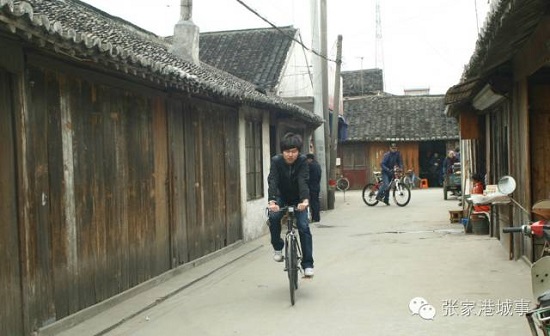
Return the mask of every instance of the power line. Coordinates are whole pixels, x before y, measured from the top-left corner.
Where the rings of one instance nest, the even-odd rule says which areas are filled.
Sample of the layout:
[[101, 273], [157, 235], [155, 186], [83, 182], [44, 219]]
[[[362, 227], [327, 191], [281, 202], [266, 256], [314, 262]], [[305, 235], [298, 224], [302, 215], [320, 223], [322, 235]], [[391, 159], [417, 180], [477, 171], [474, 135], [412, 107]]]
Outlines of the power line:
[[299, 40], [298, 40], [293, 36], [288, 35], [288, 34], [283, 31], [278, 27], [265, 18], [260, 14], [241, 0], [235, 0], [255, 15], [267, 23], [278, 31], [285, 36], [289, 38], [294, 41], [300, 45], [305, 49], [322, 58], [328, 61], [330, 61], [336, 63], [337, 61], [329, 58], [326, 56], [320, 54], [316, 51], [309, 48], [305, 45]]

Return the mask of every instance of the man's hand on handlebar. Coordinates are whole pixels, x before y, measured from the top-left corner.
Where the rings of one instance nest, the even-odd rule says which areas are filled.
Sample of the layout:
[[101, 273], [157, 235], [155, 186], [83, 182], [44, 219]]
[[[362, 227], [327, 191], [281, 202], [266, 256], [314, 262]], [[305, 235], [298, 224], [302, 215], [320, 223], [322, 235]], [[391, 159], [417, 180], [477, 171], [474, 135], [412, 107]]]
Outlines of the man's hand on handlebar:
[[[268, 204], [268, 207], [267, 207], [270, 212], [276, 212], [280, 211], [280, 208], [278, 204], [274, 201], [270, 201]], [[299, 211], [303, 211], [307, 209], [309, 205], [309, 203], [308, 199], [304, 199], [302, 202], [297, 205], [296, 209]]]
[[308, 199], [304, 199], [301, 204], [300, 202], [297, 206], [298, 211], [302, 211], [306, 210], [309, 205], [309, 203]]
[[278, 212], [280, 209], [279, 205], [275, 202], [274, 201], [270, 201], [268, 204], [268, 210], [271, 212]]

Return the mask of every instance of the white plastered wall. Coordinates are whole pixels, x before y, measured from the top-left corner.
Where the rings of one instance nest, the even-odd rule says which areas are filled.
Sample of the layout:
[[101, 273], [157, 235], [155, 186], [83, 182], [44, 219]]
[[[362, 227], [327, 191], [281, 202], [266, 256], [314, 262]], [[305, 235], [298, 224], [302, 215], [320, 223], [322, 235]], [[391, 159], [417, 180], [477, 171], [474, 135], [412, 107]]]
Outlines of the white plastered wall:
[[[262, 139], [263, 145], [262, 149], [263, 157], [263, 165], [264, 197], [256, 200], [247, 201], [246, 170], [245, 126], [245, 117], [246, 111], [254, 111], [250, 108], [244, 107], [239, 111], [239, 140], [241, 187], [241, 194], [243, 233], [243, 241], [249, 241], [258, 238], [267, 234], [268, 230], [266, 223], [266, 217], [265, 210], [267, 203], [267, 177], [269, 172], [270, 162], [270, 149], [269, 114], [264, 112], [262, 118]], [[266, 236], [266, 243], [270, 242]]]

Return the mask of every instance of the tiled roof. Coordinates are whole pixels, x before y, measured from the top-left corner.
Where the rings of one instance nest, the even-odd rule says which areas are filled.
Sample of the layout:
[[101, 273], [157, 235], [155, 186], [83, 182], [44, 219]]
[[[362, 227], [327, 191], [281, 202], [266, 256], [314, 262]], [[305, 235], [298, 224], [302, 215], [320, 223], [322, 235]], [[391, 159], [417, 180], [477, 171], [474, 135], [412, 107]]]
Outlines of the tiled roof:
[[140, 81], [148, 81], [160, 86], [188, 93], [206, 96], [230, 103], [250, 105], [255, 107], [281, 111], [315, 125], [323, 123], [320, 117], [305, 109], [286, 102], [281, 98], [263, 94], [256, 90], [256, 86], [205, 64], [198, 66], [175, 57], [168, 51], [169, 45], [164, 39], [119, 18], [115, 17], [77, 0], [30, 0], [24, 1], [0, 0], [0, 30], [10, 34], [16, 34], [39, 49], [56, 54], [60, 57], [68, 57], [82, 65], [103, 68], [133, 76]]
[[292, 38], [296, 38], [298, 30], [289, 25], [288, 27], [238, 30], [201, 33], [199, 57], [201, 61], [252, 83], [269, 92], [274, 91], [280, 80], [292, 46]]
[[547, 0], [501, 0], [496, 2], [488, 16], [477, 41], [475, 50], [468, 64], [465, 69], [464, 76], [466, 80], [485, 75], [489, 71], [509, 60], [520, 50], [520, 46], [524, 44], [529, 38], [542, 18], [550, 12], [550, 2]]
[[343, 96], [359, 96], [383, 92], [383, 73], [382, 69], [365, 69], [367, 70], [344, 71], [341, 73], [343, 80]]
[[365, 96], [361, 98], [344, 100], [344, 110], [348, 125], [348, 141], [423, 141], [453, 139], [459, 139], [459, 132], [457, 122], [455, 118], [445, 116], [444, 95], [427, 95], [425, 96]]

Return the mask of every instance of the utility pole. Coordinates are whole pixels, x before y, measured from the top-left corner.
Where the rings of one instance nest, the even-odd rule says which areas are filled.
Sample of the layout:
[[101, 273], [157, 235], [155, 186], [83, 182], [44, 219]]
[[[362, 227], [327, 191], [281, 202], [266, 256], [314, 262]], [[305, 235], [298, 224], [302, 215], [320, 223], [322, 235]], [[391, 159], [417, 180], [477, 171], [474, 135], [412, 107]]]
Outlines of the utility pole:
[[[322, 86], [322, 94], [323, 114], [325, 122], [324, 124], [325, 138], [325, 145], [329, 145], [330, 143], [329, 106], [328, 71], [328, 59], [327, 36], [327, 0], [321, 0], [320, 22], [321, 28], [320, 42], [322, 59], [321, 57]], [[325, 163], [327, 174], [330, 170], [330, 152], [329, 150], [327, 160]]]
[[326, 150], [326, 145], [329, 134], [328, 117], [328, 74], [326, 55], [327, 55], [326, 28], [326, 0], [311, 0], [312, 18], [312, 49], [322, 56], [312, 53], [313, 79], [314, 113], [321, 117], [325, 120], [324, 127], [317, 128], [314, 133], [314, 139], [315, 153], [318, 161], [323, 169], [322, 170], [321, 178], [320, 203], [321, 209], [327, 209], [327, 187], [328, 183], [327, 174], [329, 170], [329, 163]]
[[[338, 141], [338, 122], [340, 110], [340, 77], [342, 50], [342, 35], [338, 35], [337, 44], [337, 51], [336, 64], [335, 79], [334, 96], [333, 109], [331, 130], [332, 128], [331, 138], [330, 172], [330, 180], [337, 181], [336, 172], [337, 147]], [[328, 205], [329, 209], [335, 209], [335, 188], [331, 187], [329, 192]]]

